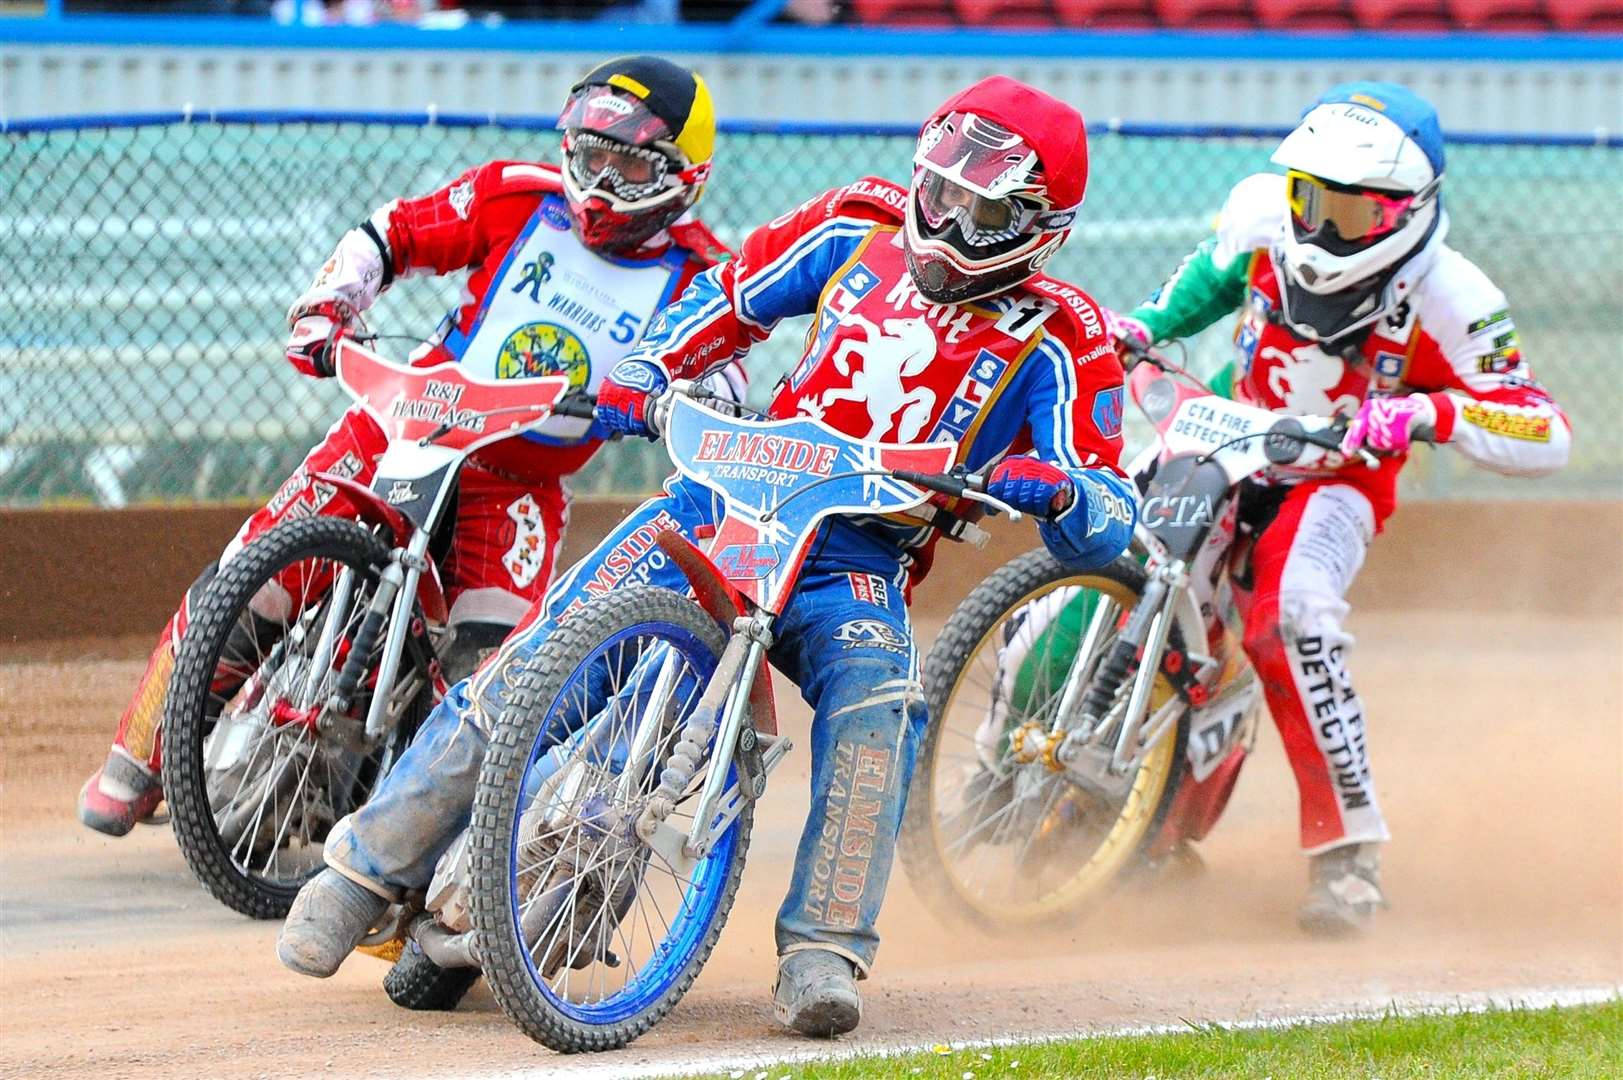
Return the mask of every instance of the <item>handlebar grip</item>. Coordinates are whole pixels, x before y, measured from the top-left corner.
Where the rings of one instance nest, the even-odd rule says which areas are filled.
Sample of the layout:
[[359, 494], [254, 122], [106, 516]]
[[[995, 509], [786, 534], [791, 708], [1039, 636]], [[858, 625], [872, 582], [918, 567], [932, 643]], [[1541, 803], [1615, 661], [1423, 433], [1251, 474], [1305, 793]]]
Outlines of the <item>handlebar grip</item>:
[[595, 395], [584, 392], [571, 392], [558, 400], [554, 405], [552, 411], [553, 415], [591, 420], [595, 418]]
[[901, 480], [953, 498], [961, 497], [971, 487], [965, 478], [947, 474], [932, 474], [916, 472], [909, 470], [893, 470], [892, 475]]

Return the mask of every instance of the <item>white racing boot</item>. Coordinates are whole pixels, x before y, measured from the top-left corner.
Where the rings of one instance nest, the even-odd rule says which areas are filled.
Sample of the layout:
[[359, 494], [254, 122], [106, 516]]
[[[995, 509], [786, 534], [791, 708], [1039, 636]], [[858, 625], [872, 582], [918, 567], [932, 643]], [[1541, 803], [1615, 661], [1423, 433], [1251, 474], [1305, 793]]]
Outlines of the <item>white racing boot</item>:
[[389, 906], [389, 901], [329, 868], [324, 869], [301, 889], [293, 903], [277, 941], [277, 954], [283, 965], [300, 974], [321, 978], [333, 976], [345, 959], [367, 935]]
[[1298, 910], [1298, 924], [1305, 932], [1324, 937], [1342, 937], [1361, 931], [1370, 924], [1376, 911], [1388, 906], [1379, 882], [1379, 843], [1344, 845], [1313, 856], [1310, 865], [1310, 884], [1306, 898]]
[[855, 980], [855, 968], [851, 961], [827, 948], [799, 949], [780, 957], [778, 977], [774, 990], [774, 1012], [781, 1023], [803, 1034], [825, 1038], [846, 1033], [856, 1028], [861, 1020], [861, 1001]]

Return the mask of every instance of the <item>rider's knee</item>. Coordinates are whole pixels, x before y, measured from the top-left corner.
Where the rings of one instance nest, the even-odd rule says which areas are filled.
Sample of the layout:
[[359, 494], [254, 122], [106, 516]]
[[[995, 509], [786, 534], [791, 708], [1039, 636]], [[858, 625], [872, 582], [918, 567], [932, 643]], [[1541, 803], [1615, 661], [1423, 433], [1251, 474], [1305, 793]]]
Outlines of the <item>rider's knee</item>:
[[821, 691], [817, 703], [818, 715], [844, 732], [865, 733], [870, 737], [899, 743], [916, 739], [921, 734], [928, 719], [922, 684], [910, 674], [906, 665], [875, 659], [853, 657], [830, 664], [823, 674]]
[[1279, 599], [1279, 633], [1286, 643], [1299, 651], [1306, 647], [1312, 649], [1347, 646], [1353, 639], [1344, 631], [1344, 622], [1350, 608], [1345, 599], [1331, 591], [1322, 589], [1283, 589]]

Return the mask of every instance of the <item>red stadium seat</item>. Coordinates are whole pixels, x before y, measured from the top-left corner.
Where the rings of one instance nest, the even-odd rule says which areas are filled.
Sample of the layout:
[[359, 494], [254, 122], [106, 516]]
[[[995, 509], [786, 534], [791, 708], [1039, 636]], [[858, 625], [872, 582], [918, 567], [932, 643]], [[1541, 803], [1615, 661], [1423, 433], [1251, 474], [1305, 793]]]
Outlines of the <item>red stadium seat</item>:
[[1055, 20], [1047, 0], [954, 0], [954, 6], [961, 22], [968, 26], [989, 27], [1041, 27], [1052, 26]]
[[1223, 28], [1227, 29], [1246, 28], [1254, 25], [1250, 0], [1154, 0], [1154, 7], [1162, 23], [1169, 28]]
[[1397, 30], [1436, 31], [1453, 29], [1454, 25], [1446, 5], [1447, 0], [1350, 0], [1350, 6], [1357, 25], [1368, 29]]
[[1072, 27], [1111, 28], [1141, 28], [1152, 27], [1158, 24], [1151, 0], [1053, 0], [1053, 8], [1061, 25]]
[[1573, 32], [1587, 31], [1617, 33], [1623, 33], [1623, 0], [1546, 0], [1547, 9], [1554, 27], [1559, 30]]
[[949, 0], [855, 0], [853, 5], [857, 22], [865, 24], [876, 25], [949, 26], [954, 24], [955, 20]]
[[1542, 31], [1550, 28], [1543, 0], [1448, 0], [1448, 6], [1455, 25], [1459, 29], [1478, 31]]
[[1345, 0], [1252, 0], [1251, 7], [1260, 25], [1270, 28], [1288, 29], [1335, 30], [1348, 29], [1352, 24], [1352, 16]]

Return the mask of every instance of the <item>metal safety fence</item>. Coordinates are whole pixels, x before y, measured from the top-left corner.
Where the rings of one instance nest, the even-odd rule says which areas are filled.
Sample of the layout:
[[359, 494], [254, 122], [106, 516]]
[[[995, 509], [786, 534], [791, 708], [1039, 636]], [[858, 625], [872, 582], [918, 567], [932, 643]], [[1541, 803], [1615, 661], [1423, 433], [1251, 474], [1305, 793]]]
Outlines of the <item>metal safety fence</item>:
[[[470, 166], [494, 158], [555, 159], [558, 139], [548, 118], [309, 114], [87, 117], [0, 126], [0, 505], [78, 501], [103, 505], [261, 497], [275, 488], [346, 404], [331, 383], [301, 378], [281, 360], [285, 312], [347, 229], [389, 198], [432, 190]], [[1571, 467], [1547, 482], [1516, 482], [1472, 472], [1447, 450], [1422, 456], [1406, 474], [1410, 497], [1623, 496], [1623, 217], [1623, 150], [1617, 140], [1475, 136], [1451, 142], [1446, 200], [1452, 219], [1451, 240], [1505, 289], [1534, 370], [1570, 411], [1577, 434]], [[1116, 308], [1145, 297], [1205, 234], [1230, 185], [1266, 168], [1280, 132], [1117, 126], [1093, 134], [1090, 186], [1080, 225], [1049, 269]], [[913, 141], [908, 128], [726, 124], [700, 212], [727, 243], [819, 191], [869, 173], [905, 180]], [[368, 316], [386, 351], [404, 356], [454, 302], [462, 282], [450, 277], [410, 279], [390, 290]], [[639, 443], [598, 454], [575, 490], [624, 493], [652, 490], [668, 470], [659, 449]], [[799, 355], [800, 330], [786, 325], [750, 358], [754, 394], [762, 398]], [[1227, 319], [1188, 345], [1193, 367], [1208, 370], [1226, 361], [1232, 327]]]

